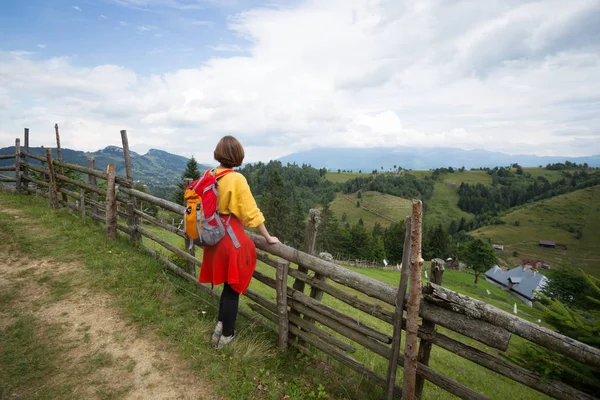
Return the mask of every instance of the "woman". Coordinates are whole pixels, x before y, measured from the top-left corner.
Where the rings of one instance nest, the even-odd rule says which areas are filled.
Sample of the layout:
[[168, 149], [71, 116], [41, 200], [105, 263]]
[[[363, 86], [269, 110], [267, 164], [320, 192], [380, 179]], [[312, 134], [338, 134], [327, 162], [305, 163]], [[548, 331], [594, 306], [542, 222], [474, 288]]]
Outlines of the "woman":
[[[218, 320], [210, 342], [219, 349], [233, 341], [235, 334], [234, 328], [238, 311], [239, 295], [244, 293], [248, 287], [256, 265], [256, 251], [254, 243], [244, 232], [244, 227], [256, 228], [269, 244], [280, 243], [276, 237], [270, 236], [264, 224], [265, 218], [257, 206], [245, 177], [240, 173], [232, 171], [221, 176], [218, 180], [218, 210], [224, 222], [228, 221], [239, 244], [234, 242], [230, 234], [226, 234], [215, 246], [204, 247], [202, 265], [199, 278], [199, 282], [217, 285], [223, 283], [224, 287], [220, 298]], [[245, 156], [243, 148], [240, 142], [232, 136], [225, 136], [218, 143], [214, 152], [214, 157], [220, 164], [217, 168], [217, 174], [241, 165]]]

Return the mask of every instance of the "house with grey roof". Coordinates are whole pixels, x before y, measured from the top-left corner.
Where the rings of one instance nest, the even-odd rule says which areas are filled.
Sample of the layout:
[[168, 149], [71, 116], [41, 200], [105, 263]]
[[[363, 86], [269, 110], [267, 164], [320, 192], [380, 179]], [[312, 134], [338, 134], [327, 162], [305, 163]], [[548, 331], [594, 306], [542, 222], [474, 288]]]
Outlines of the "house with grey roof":
[[541, 290], [548, 281], [546, 277], [535, 269], [524, 266], [519, 266], [505, 271], [496, 265], [485, 273], [487, 281], [508, 291], [516, 297], [532, 307], [537, 297], [535, 292]]

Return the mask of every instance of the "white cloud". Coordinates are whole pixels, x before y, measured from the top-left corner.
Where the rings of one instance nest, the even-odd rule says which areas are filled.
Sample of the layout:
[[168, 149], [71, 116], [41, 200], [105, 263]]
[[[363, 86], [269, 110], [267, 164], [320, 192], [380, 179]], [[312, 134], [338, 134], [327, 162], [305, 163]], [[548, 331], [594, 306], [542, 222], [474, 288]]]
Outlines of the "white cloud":
[[220, 45], [209, 46], [209, 48], [215, 51], [220, 52], [242, 52], [245, 50], [238, 45], [230, 44], [222, 44]]
[[46, 45], [44, 44], [38, 44], [37, 47], [42, 49], [46, 48]]
[[108, 17], [102, 14], [98, 17], [100, 20], [104, 20], [108, 19]]
[[77, 6], [76, 6], [71, 7], [75, 10], [80, 12], [81, 11], [83, 10], [81, 8]]
[[138, 25], [137, 28], [138, 31], [142, 32], [146, 32], [157, 29], [156, 28], [156, 27], [148, 25]]
[[[0, 128], [0, 138], [4, 143], [25, 125], [41, 133], [47, 131], [47, 121], [62, 121], [66, 144], [91, 151], [119, 141], [119, 129], [129, 129], [131, 146], [160, 148], [186, 155], [194, 154], [201, 162], [210, 162], [212, 148], [222, 134], [236, 134], [246, 146], [249, 160], [265, 159], [318, 146], [356, 147], [404, 145], [479, 148], [517, 153], [576, 155], [600, 153], [600, 101], [600, 43], [596, 27], [600, 24], [600, 5], [597, 1], [573, 0], [566, 11], [561, 0], [523, 3], [519, 1], [472, 2], [365, 0], [307, 0], [290, 7], [252, 9], [231, 18], [230, 28], [243, 41], [244, 53], [213, 57], [200, 66], [144, 77], [129, 69], [110, 65], [82, 69], [66, 58], [36, 60], [24, 54], [0, 55], [0, 98], [13, 98], [10, 108], [0, 108], [0, 118], [9, 123]], [[215, 42], [213, 49], [226, 49]], [[139, 0], [140, 7], [151, 2]]]
[[130, 25], [126, 22], [124, 21], [119, 21], [119, 25], [125, 27]]

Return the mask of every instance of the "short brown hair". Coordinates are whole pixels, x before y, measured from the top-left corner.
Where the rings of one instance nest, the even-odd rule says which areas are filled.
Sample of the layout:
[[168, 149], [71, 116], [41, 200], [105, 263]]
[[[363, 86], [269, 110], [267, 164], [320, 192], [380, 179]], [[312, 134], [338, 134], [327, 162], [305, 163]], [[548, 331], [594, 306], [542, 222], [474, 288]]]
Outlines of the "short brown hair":
[[235, 137], [227, 135], [223, 137], [218, 143], [214, 151], [214, 159], [220, 162], [223, 167], [230, 168], [237, 167], [242, 164], [245, 155], [243, 147], [239, 141]]

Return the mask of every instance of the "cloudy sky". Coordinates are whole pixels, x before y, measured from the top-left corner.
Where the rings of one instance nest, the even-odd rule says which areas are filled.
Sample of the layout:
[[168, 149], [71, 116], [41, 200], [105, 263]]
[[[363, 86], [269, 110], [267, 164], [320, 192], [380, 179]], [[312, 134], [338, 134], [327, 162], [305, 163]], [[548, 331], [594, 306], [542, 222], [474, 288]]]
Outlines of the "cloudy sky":
[[600, 0], [493, 1], [427, 0], [125, 0], [1, 0], [0, 5], [0, 148], [11, 144], [29, 126], [33, 145], [53, 145], [53, 124], [60, 124], [63, 147], [92, 151], [120, 141], [120, 129], [128, 129], [131, 148], [141, 153], [155, 147], [209, 163], [215, 143], [223, 134], [235, 134], [246, 147], [247, 161], [265, 160], [316, 147], [443, 146], [543, 155], [578, 156], [600, 154]]

